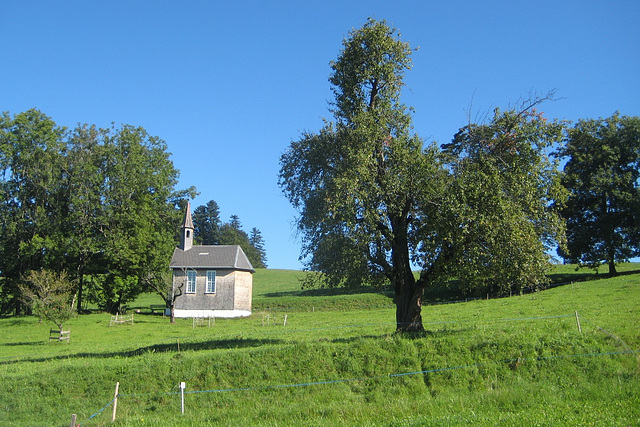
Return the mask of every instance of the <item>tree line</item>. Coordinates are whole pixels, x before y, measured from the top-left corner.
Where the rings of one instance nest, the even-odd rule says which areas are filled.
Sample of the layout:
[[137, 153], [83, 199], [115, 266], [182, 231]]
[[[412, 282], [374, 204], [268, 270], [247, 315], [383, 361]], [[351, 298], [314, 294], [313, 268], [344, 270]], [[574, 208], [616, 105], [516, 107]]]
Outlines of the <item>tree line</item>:
[[254, 268], [267, 268], [267, 260], [264, 239], [260, 230], [254, 226], [248, 235], [243, 229], [239, 218], [236, 214], [231, 215], [229, 221], [224, 224], [220, 219], [220, 212], [219, 205], [213, 200], [211, 200], [204, 205], [198, 206], [193, 212], [192, 217], [194, 228], [194, 240], [196, 244], [203, 245], [239, 245], [242, 249]]
[[[12, 116], [5, 112], [0, 119], [0, 315], [21, 314], [33, 306], [34, 298], [59, 300], [60, 293], [71, 295], [67, 305], [73, 305], [80, 312], [90, 303], [97, 304], [101, 309], [115, 313], [139, 294], [166, 280], [170, 257], [179, 239], [179, 227], [187, 200], [196, 196], [196, 188], [176, 189], [179, 172], [174, 166], [164, 141], [147, 133], [144, 128], [127, 125], [105, 128], [84, 124], [70, 130], [60, 126], [39, 110], [32, 109]], [[256, 228], [249, 237], [242, 230], [236, 216], [234, 221], [219, 227], [222, 241], [246, 246], [245, 240], [252, 241], [259, 260], [266, 260], [262, 237]], [[199, 227], [207, 222], [199, 219]]]
[[[401, 331], [423, 331], [421, 308], [425, 288], [432, 286], [452, 286], [466, 293], [510, 294], [532, 286], [542, 289], [548, 282], [551, 253], [557, 246], [564, 260], [594, 267], [607, 263], [611, 273], [615, 273], [615, 264], [640, 255], [640, 162], [640, 118], [614, 115], [607, 119], [582, 119], [574, 126], [560, 120], [548, 120], [538, 109], [543, 102], [554, 100], [555, 91], [542, 96], [532, 94], [515, 106], [495, 111], [487, 123], [466, 123], [448, 143], [426, 145], [412, 127], [412, 110], [401, 102], [404, 74], [412, 68], [410, 45], [400, 39], [399, 32], [382, 21], [369, 19], [362, 28], [351, 30], [331, 68], [330, 83], [335, 98], [331, 103], [332, 116], [318, 132], [304, 132], [280, 158], [279, 185], [298, 213], [297, 224], [303, 245], [301, 257], [313, 273], [307, 277], [305, 285], [333, 287], [390, 284], [395, 291], [397, 329]], [[566, 161], [564, 171], [560, 171], [560, 163]]]

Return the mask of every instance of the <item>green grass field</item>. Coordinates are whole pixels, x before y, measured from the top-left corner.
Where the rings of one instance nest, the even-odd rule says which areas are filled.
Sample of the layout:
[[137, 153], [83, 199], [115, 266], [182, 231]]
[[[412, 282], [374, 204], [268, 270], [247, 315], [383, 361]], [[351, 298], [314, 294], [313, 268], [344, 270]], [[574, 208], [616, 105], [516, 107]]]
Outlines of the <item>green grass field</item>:
[[[629, 274], [610, 279], [580, 281], [544, 291], [508, 298], [424, 306], [425, 334], [396, 335], [394, 309], [390, 295], [372, 292], [301, 290], [297, 279], [303, 272], [258, 269], [254, 277], [254, 315], [243, 319], [216, 319], [215, 324], [193, 327], [193, 320], [179, 319], [174, 325], [160, 315], [148, 314], [148, 305], [161, 303], [159, 296], [145, 294], [129, 306], [132, 312], [139, 308], [132, 325], [109, 326], [109, 314], [96, 313], [70, 320], [71, 342], [47, 343], [49, 325], [30, 317], [0, 319], [0, 426], [69, 426], [72, 413], [77, 415], [77, 424], [89, 426], [340, 425], [602, 425], [640, 425], [640, 360], [637, 351], [640, 347], [640, 274]], [[558, 283], [593, 278], [593, 274], [561, 266], [555, 274]], [[116, 423], [111, 423], [115, 383], [120, 383]], [[179, 383], [185, 381], [185, 414], [181, 414]], [[637, 264], [624, 266], [629, 272], [640, 268]], [[576, 311], [583, 331], [578, 331]]]

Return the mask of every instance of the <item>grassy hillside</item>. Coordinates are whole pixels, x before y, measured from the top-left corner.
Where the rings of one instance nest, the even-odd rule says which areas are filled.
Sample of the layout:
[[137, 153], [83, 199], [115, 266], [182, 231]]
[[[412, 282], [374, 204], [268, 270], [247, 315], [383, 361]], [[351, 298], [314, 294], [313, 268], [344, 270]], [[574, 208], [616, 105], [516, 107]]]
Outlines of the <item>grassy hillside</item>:
[[[260, 270], [255, 274], [254, 315], [245, 319], [217, 319], [214, 326], [193, 326], [192, 320], [180, 319], [173, 325], [160, 315], [143, 314], [150, 303], [159, 303], [154, 295], [145, 295], [131, 306], [144, 312], [136, 316], [134, 325], [109, 326], [109, 314], [82, 315], [69, 322], [72, 340], [68, 343], [46, 343], [49, 326], [31, 317], [0, 319], [0, 378], [5, 386], [0, 391], [0, 426], [67, 426], [73, 412], [82, 425], [158, 426], [225, 425], [520, 425], [638, 425], [640, 421], [640, 360], [628, 351], [640, 349], [640, 274], [571, 284], [524, 296], [424, 307], [423, 314], [427, 333], [405, 336], [394, 334], [394, 308], [388, 295], [372, 293], [300, 291], [296, 271]], [[115, 382], [121, 382], [117, 421], [110, 423]], [[179, 382], [186, 381], [185, 414], [180, 414]], [[578, 331], [575, 311], [579, 314], [582, 332]], [[583, 274], [561, 270], [557, 274]]]

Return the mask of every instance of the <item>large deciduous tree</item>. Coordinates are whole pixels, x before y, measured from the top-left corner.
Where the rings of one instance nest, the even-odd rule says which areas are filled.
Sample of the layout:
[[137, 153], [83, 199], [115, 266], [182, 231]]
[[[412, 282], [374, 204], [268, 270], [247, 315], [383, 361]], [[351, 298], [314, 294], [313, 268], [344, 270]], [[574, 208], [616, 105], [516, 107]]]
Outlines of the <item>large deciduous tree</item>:
[[[331, 64], [333, 72], [330, 79], [335, 97], [333, 105], [334, 122], [328, 122], [318, 133], [306, 133], [282, 155], [279, 182], [285, 194], [300, 214], [297, 222], [303, 244], [302, 256], [308, 268], [320, 274], [309, 276], [327, 286], [353, 286], [389, 282], [395, 291], [397, 331], [423, 331], [421, 308], [425, 288], [437, 281], [459, 275], [476, 288], [489, 271], [492, 276], [484, 285], [498, 286], [493, 282], [515, 268], [519, 272], [507, 278], [508, 286], [520, 286], [528, 279], [540, 280], [539, 268], [545, 260], [543, 240], [561, 233], [561, 227], [550, 208], [553, 195], [561, 192], [556, 184], [551, 190], [549, 185], [558, 180], [554, 167], [543, 154], [557, 139], [562, 125], [551, 124], [529, 109], [535, 102], [520, 111], [497, 112], [490, 125], [469, 126], [458, 134], [446, 154], [434, 146], [424, 147], [420, 138], [412, 132], [410, 110], [399, 101], [404, 73], [411, 68], [411, 48], [385, 23], [370, 19], [363, 27], [350, 33], [337, 60]], [[421, 269], [418, 278], [412, 271], [413, 265]], [[525, 248], [524, 254], [510, 254]], [[497, 261], [495, 257], [513, 256]]]
[[64, 260], [64, 225], [66, 209], [64, 182], [65, 143], [64, 139], [65, 129], [57, 125], [53, 120], [37, 110], [29, 110], [11, 117], [7, 113], [3, 114], [0, 123], [0, 224], [0, 269], [3, 279], [2, 312], [20, 311], [20, 301], [17, 286], [21, 276], [29, 271], [44, 268], [59, 269]]
[[176, 208], [182, 195], [173, 191], [179, 174], [170, 159], [165, 142], [148, 134], [143, 128], [126, 125], [107, 134], [104, 143], [104, 173], [106, 183], [102, 196], [103, 207], [99, 230], [104, 241], [103, 260], [104, 270], [98, 283], [100, 287], [100, 305], [112, 312], [118, 311], [123, 305], [145, 289], [145, 284], [157, 278], [158, 273], [166, 269], [175, 244], [175, 224], [180, 222], [181, 212]]
[[331, 64], [333, 72], [330, 79], [335, 97], [333, 108], [335, 123], [326, 123], [319, 133], [306, 133], [281, 156], [280, 184], [289, 200], [300, 212], [298, 226], [303, 238], [303, 253], [309, 269], [323, 273], [321, 277], [329, 286], [379, 283], [387, 278], [395, 289], [397, 329], [403, 331], [422, 330], [421, 306], [423, 291], [429, 280], [429, 274], [438, 269], [449, 252], [442, 250], [416, 282], [412, 270], [412, 258], [421, 243], [417, 241], [418, 233], [433, 214], [446, 173], [437, 161], [437, 150], [433, 147], [423, 148], [422, 140], [412, 133], [410, 112], [400, 101], [404, 72], [411, 68], [411, 50], [408, 44], [399, 40], [395, 30], [381, 22], [370, 19], [363, 27], [350, 33], [337, 60]]
[[105, 243], [104, 234], [100, 231], [105, 208], [102, 199], [108, 180], [104, 173], [105, 153], [103, 143], [108, 131], [94, 126], [80, 125], [69, 133], [68, 141], [67, 164], [67, 193], [66, 260], [64, 268], [72, 272], [77, 284], [77, 310], [81, 313], [84, 305], [85, 275], [102, 273], [101, 261]]
[[178, 173], [170, 159], [164, 141], [150, 135], [142, 128], [124, 125], [120, 128], [98, 129], [94, 126], [81, 125], [69, 133], [37, 109], [11, 116], [5, 113], [0, 118], [0, 307], [2, 313], [19, 313], [21, 308], [18, 283], [28, 272], [44, 269], [56, 272], [66, 271], [76, 285], [78, 311], [87, 297], [110, 311], [116, 311], [126, 302], [145, 289], [145, 285], [166, 269], [175, 243], [175, 225], [180, 219], [179, 200], [195, 190], [174, 191]]
[[566, 145], [561, 153], [567, 160], [563, 182], [570, 194], [564, 213], [567, 223], [568, 248], [560, 254], [568, 261], [595, 268], [607, 263], [610, 275], [616, 274], [616, 264], [640, 255], [640, 117], [621, 116], [616, 113], [608, 118], [582, 120], [569, 130]]

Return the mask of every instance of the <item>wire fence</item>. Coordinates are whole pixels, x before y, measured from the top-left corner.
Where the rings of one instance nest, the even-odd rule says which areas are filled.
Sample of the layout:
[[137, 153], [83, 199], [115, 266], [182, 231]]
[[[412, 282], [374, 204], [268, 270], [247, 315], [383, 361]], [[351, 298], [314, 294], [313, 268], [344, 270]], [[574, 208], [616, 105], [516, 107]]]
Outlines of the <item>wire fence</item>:
[[[382, 375], [353, 378], [345, 378], [286, 384], [263, 385], [246, 387], [200, 390], [159, 392], [155, 393], [117, 393], [115, 397], [104, 406], [78, 425], [84, 425], [94, 419], [122, 397], [156, 396], [186, 394], [222, 393], [265, 390], [272, 390], [302, 387], [320, 386], [345, 383], [380, 380], [380, 379], [410, 376], [466, 369], [496, 364], [503, 364], [522, 363], [528, 361], [538, 361], [560, 359], [614, 356], [619, 355], [633, 355], [640, 360], [640, 352], [632, 349], [619, 337], [582, 317], [578, 317], [577, 311], [576, 314], [549, 316], [497, 319], [489, 319], [488, 322], [510, 322], [568, 318], [575, 317], [578, 321], [582, 320], [592, 325], [596, 331], [597, 330], [618, 341], [624, 349], [619, 351], [582, 353], [576, 354], [511, 358], [454, 366], [439, 367], [431, 369], [407, 372], [402, 372]], [[278, 333], [288, 333], [343, 328], [369, 327], [375, 324], [363, 324], [361, 325], [347, 325], [331, 327], [289, 330]], [[478, 322], [477, 320], [460, 320], [425, 322], [425, 324], [444, 324]]]
[[[545, 356], [541, 356], [533, 358], [520, 358], [504, 359], [495, 361], [456, 366], [438, 368], [418, 371], [398, 373], [376, 376], [319, 381], [289, 384], [270, 385], [247, 387], [201, 390], [185, 391], [181, 393], [188, 394], [217, 393], [251, 391], [303, 387], [327, 385], [343, 383], [367, 381], [406, 376], [420, 375], [485, 366], [492, 364], [503, 363], [509, 364], [516, 362], [520, 363], [532, 360], [540, 361], [545, 360], [587, 357], [610, 356], [628, 354], [636, 354], [637, 352], [633, 350], [624, 350], [626, 351], [588, 353], [565, 355]], [[93, 419], [114, 403], [119, 397], [135, 397], [152, 395], [156, 396], [169, 395], [177, 395], [182, 392], [163, 392], [159, 393], [125, 393], [119, 394], [102, 408], [77, 426], [83, 425]]]

